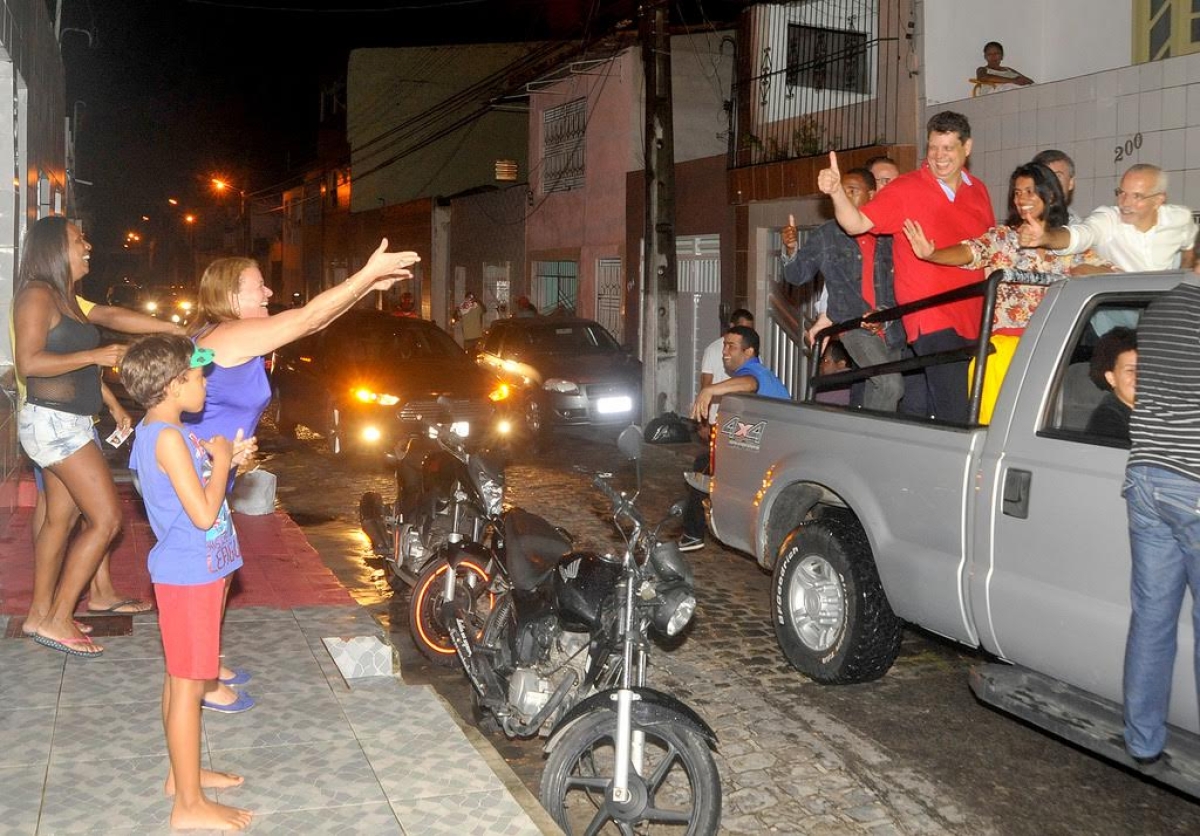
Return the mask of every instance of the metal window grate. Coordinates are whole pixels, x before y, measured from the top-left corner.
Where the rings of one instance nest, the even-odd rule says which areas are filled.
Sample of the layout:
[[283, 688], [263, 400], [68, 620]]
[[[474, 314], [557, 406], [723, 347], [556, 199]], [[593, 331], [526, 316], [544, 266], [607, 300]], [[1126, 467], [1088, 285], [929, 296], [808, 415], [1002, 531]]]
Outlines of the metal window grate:
[[544, 193], [567, 191], [580, 187], [584, 184], [585, 161], [586, 99], [579, 99], [545, 111], [543, 117], [543, 178], [542, 187]]

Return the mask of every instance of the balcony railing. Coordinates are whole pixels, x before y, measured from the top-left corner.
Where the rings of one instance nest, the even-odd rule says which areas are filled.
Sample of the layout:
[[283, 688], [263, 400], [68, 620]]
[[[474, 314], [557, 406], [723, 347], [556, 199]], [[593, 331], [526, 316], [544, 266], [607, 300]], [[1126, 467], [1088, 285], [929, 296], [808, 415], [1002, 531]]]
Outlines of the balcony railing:
[[[734, 116], [728, 152], [731, 168], [819, 155], [833, 149], [841, 150], [906, 141], [898, 136], [903, 86], [907, 87], [909, 40], [900, 28], [900, 2], [883, 0], [876, 4], [855, 0], [821, 0], [814, 4], [756, 7], [763, 10], [744, 19], [738, 70], [732, 89]], [[867, 21], [865, 8], [876, 16]]]

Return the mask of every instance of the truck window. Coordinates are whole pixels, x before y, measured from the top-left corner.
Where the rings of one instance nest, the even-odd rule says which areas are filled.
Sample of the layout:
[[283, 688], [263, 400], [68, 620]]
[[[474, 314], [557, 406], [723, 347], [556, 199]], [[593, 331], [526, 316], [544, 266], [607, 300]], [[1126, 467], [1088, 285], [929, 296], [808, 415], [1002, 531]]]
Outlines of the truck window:
[[1142, 312], [1151, 301], [1149, 297], [1133, 298], [1123, 296], [1118, 300], [1106, 300], [1102, 298], [1085, 310], [1069, 342], [1056, 376], [1055, 391], [1050, 403], [1050, 410], [1040, 433], [1092, 445], [1129, 448], [1128, 441], [1088, 431], [1088, 425], [1107, 390], [1095, 383], [1089, 373], [1094, 350], [1101, 337], [1117, 327], [1136, 328]]

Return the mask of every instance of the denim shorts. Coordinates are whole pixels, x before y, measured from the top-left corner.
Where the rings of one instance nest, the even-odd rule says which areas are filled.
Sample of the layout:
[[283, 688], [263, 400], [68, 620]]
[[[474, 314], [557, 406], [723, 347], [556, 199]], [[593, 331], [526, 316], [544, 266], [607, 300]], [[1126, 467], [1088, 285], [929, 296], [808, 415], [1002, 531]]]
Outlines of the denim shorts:
[[26, 402], [18, 414], [18, 435], [22, 448], [33, 462], [43, 468], [58, 464], [94, 440], [93, 418], [89, 415], [79, 415], [49, 408]]

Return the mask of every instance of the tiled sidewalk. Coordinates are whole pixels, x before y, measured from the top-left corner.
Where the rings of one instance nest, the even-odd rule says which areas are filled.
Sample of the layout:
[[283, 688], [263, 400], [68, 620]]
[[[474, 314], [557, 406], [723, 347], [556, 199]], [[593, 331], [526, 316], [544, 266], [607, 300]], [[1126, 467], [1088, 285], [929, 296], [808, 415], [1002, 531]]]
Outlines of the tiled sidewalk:
[[[388, 636], [336, 581], [291, 519], [279, 512], [262, 517], [236, 517], [247, 563], [227, 611], [223, 647], [230, 664], [253, 672], [246, 689], [259, 703], [242, 715], [203, 714], [205, 765], [245, 775], [245, 785], [216, 794], [220, 801], [255, 811], [250, 832], [300, 834], [537, 834], [557, 831], [512, 773], [494, 772], [495, 751], [471, 741], [439, 697], [426, 686], [405, 686], [399, 677], [344, 678], [322, 643], [324, 637], [375, 636], [386, 644]], [[21, 638], [0, 639], [0, 834], [159, 834], [167, 832], [171, 803], [161, 792], [168, 764], [161, 721], [162, 655], [156, 617], [152, 615], [90, 617], [105, 653], [97, 659], [70, 658]], [[5, 613], [21, 612], [33, 566], [26, 509], [0, 538], [0, 595]], [[119, 590], [148, 596], [144, 565], [150, 534], [137, 499], [127, 496], [126, 533], [113, 562]], [[5, 635], [19, 634], [19, 617], [0, 616]]]

